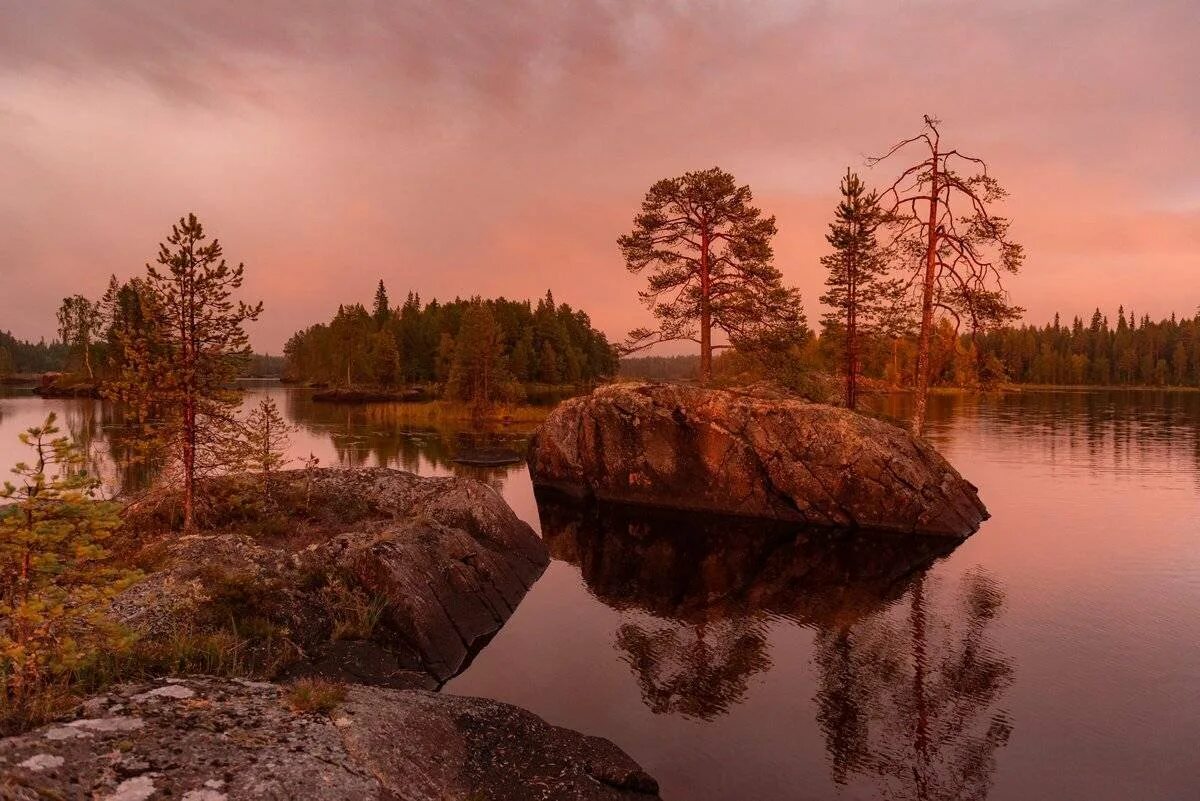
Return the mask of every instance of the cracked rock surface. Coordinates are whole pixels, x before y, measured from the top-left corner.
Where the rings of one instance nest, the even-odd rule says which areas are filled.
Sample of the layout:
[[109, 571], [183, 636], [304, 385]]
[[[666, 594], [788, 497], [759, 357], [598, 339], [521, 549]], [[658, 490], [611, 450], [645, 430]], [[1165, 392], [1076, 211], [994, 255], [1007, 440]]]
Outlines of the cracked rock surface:
[[532, 714], [499, 702], [418, 691], [351, 686], [345, 702], [328, 714], [295, 712], [286, 702], [286, 689], [269, 683], [191, 676], [159, 682], [123, 685], [85, 702], [76, 720], [54, 724], [0, 741], [0, 800], [58, 799], [236, 801], [244, 799], [305, 799], [319, 801], [486, 799], [609, 801], [657, 798], [657, 784], [611, 742], [549, 725]]
[[974, 532], [988, 514], [975, 489], [928, 442], [886, 422], [842, 409], [770, 393], [707, 388], [676, 384], [623, 383], [601, 387], [588, 396], [568, 400], [557, 407], [531, 441], [529, 460], [533, 484], [583, 498], [757, 517], [807, 524], [965, 537]]

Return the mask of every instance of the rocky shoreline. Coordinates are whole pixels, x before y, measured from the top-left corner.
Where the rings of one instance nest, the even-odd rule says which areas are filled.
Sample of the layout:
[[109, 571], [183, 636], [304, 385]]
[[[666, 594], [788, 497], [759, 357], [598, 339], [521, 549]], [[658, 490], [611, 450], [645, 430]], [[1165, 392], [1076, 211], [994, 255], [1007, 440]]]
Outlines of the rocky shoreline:
[[[158, 569], [115, 600], [118, 621], [145, 635], [158, 636], [215, 615], [249, 615], [287, 632], [303, 651], [311, 673], [322, 665], [350, 667], [361, 659], [378, 664], [386, 652], [397, 670], [424, 672], [436, 687], [459, 672], [477, 650], [501, 627], [549, 562], [544, 543], [489, 486], [466, 478], [426, 478], [389, 468], [289, 470], [273, 475], [266, 491], [260, 476], [236, 476], [218, 480], [209, 490], [215, 501], [203, 532], [154, 541]], [[143, 500], [126, 510], [127, 526], [147, 530], [169, 524], [175, 513], [174, 497]], [[346, 644], [375, 639], [374, 647], [356, 651]], [[370, 616], [371, 621], [343, 620], [347, 615]], [[348, 604], [347, 592], [356, 595], [358, 605]], [[271, 504], [259, 504], [265, 491]]]
[[[185, 536], [173, 530], [179, 499], [171, 494], [144, 497], [126, 508], [125, 534], [138, 543], [121, 558], [150, 567], [147, 576], [115, 598], [112, 614], [145, 643], [178, 648], [178, 642], [240, 632], [239, 657], [254, 667], [227, 677], [188, 675], [123, 683], [83, 703], [76, 716], [0, 741], [0, 799], [95, 798], [128, 801], [156, 798], [220, 801], [269, 797], [323, 799], [570, 798], [599, 801], [657, 798], [657, 784], [613, 743], [549, 725], [529, 712], [501, 703], [431, 692], [462, 670], [507, 620], [550, 560], [545, 544], [488, 485], [461, 478], [423, 478], [395, 469], [284, 470], [271, 476], [239, 475], [209, 481], [203, 530]], [[289, 685], [251, 679], [265, 673], [285, 682], [301, 679], [345, 693], [333, 710], [303, 712], [288, 706]]]
[[611, 742], [554, 726], [521, 709], [495, 701], [419, 691], [350, 685], [342, 702], [328, 712], [304, 712], [289, 706], [286, 688], [270, 683], [198, 675], [118, 686], [85, 702], [78, 716], [0, 742], [0, 800], [15, 801], [94, 798], [109, 801], [143, 801], [159, 798], [187, 801], [239, 801], [264, 798], [326, 801], [483, 799], [609, 801], [647, 801], [658, 798], [658, 784]]

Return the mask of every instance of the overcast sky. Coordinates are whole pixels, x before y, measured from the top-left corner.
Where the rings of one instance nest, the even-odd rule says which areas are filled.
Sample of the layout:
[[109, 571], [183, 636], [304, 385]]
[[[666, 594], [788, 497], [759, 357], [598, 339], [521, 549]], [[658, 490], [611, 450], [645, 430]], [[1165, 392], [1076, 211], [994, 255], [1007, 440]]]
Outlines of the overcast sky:
[[945, 141], [984, 158], [1012, 194], [1005, 208], [1029, 259], [1009, 289], [1033, 322], [1125, 306], [1155, 316], [1196, 311], [1200, 291], [1200, 2], [1074, 0], [759, 2], [525, 0], [521, 2], [223, 2], [0, 0], [0, 327], [23, 337], [53, 336], [55, 308], [64, 294], [100, 295], [110, 274], [139, 274], [176, 217], [193, 210], [247, 271], [246, 298], [266, 300], [266, 313], [251, 331], [256, 348], [277, 352], [293, 330], [329, 317], [339, 302], [367, 301], [381, 277], [396, 301], [412, 288], [425, 298], [477, 294], [525, 298], [553, 289], [556, 298], [584, 308], [611, 338], [648, 321], [615, 247], [651, 182], [716, 164], [752, 186], [758, 204], [778, 217], [777, 263], [804, 295], [810, 320], [818, 319], [824, 232], [845, 167], [859, 167], [869, 183], [884, 183], [899, 164], [867, 170], [862, 159], [919, 130], [924, 113], [941, 116]]

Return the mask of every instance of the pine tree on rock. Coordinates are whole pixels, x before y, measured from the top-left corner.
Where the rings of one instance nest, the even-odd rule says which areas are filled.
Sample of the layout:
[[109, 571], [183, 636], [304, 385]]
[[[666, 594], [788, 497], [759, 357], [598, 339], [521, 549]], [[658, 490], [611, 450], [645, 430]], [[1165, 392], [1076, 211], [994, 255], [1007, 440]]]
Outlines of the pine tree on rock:
[[877, 242], [876, 231], [885, 219], [875, 192], [868, 192], [857, 175], [848, 170], [840, 185], [842, 197], [826, 238], [834, 251], [820, 259], [829, 273], [825, 283], [828, 288], [819, 300], [832, 309], [823, 319], [826, 336], [836, 336], [841, 341], [846, 387], [846, 406], [853, 410], [857, 404], [857, 381], [860, 370], [860, 355], [863, 340], [875, 335], [902, 287], [898, 280], [887, 281], [888, 260]]
[[[647, 288], [638, 294], [657, 320], [657, 328], [632, 330], [622, 348], [626, 354], [666, 341], [687, 340], [700, 344], [701, 381], [711, 380], [713, 348], [770, 343], [776, 348], [785, 341], [797, 341], [805, 335], [804, 317], [798, 292], [783, 285], [780, 272], [773, 264], [772, 239], [776, 232], [775, 217], [766, 217], [753, 205], [750, 187], [737, 185], [733, 176], [716, 167], [657, 182], [648, 190], [632, 230], [617, 241], [630, 273], [648, 272]], [[713, 344], [713, 328], [725, 332], [731, 345]]]
[[237, 412], [241, 397], [231, 387], [251, 354], [244, 324], [257, 319], [262, 310], [262, 302], [252, 305], [232, 298], [244, 281], [244, 265], [229, 266], [216, 239], [208, 243], [203, 227], [193, 213], [178, 221], [160, 248], [156, 266], [148, 265], [143, 287], [155, 316], [154, 325], [124, 338], [128, 363], [109, 384], [108, 395], [127, 402], [145, 425], [148, 437], [158, 445], [177, 470], [182, 489], [183, 525], [186, 531], [194, 530], [198, 479], [227, 467], [242, 437]]

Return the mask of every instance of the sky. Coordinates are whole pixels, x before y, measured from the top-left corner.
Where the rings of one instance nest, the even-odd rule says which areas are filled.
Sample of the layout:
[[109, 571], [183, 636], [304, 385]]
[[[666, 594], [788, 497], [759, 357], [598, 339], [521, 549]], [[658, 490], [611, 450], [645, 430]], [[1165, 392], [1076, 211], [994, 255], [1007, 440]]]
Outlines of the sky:
[[411, 289], [424, 299], [469, 296], [537, 297], [546, 292], [585, 311], [611, 339], [651, 320], [635, 295], [643, 280], [626, 272], [616, 245], [653, 181], [717, 165], [752, 187], [757, 205], [777, 217], [776, 264], [803, 294], [810, 322], [819, 319], [825, 231], [847, 166], [873, 185], [890, 185], [901, 163], [865, 168], [865, 158], [920, 130], [924, 113], [941, 117], [944, 142], [985, 159], [1011, 195], [1003, 206], [1028, 261], [1006, 287], [1033, 323], [1125, 307], [1154, 317], [1195, 313], [1200, 297], [1200, 2], [1011, 0], [702, 1], [672, 0], [516, 0], [509, 2], [106, 1], [0, 0], [0, 327], [26, 338], [54, 337], [56, 306], [65, 294], [100, 296], [109, 277], [140, 274], [177, 217], [195, 211], [232, 260], [246, 263], [245, 299], [264, 299], [267, 311], [250, 332], [257, 350], [277, 353], [292, 331], [329, 318], [340, 302], [369, 302], [381, 277], [397, 302]]

